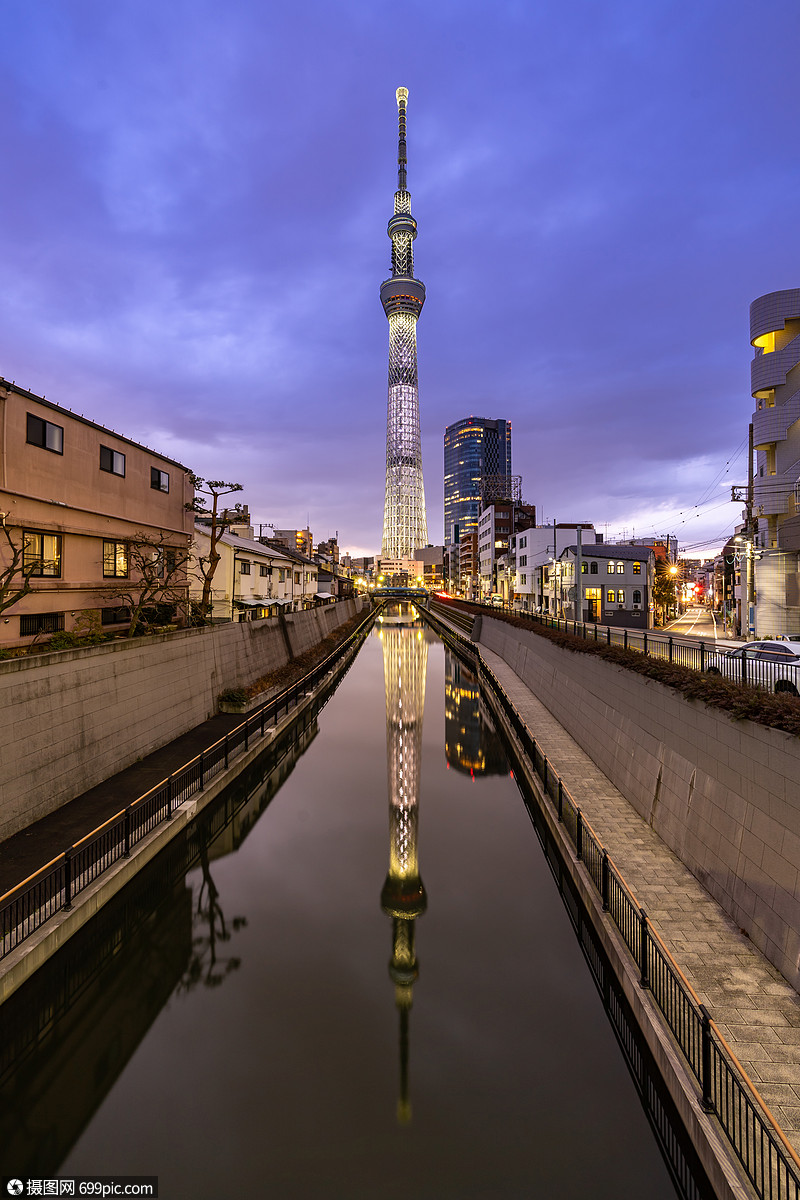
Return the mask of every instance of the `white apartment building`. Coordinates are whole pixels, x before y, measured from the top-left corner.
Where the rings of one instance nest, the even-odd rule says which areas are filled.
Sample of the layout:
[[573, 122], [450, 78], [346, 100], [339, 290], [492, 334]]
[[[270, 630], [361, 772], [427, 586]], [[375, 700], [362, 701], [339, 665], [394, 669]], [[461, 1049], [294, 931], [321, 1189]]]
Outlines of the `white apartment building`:
[[755, 574], [756, 610], [756, 637], [800, 633], [800, 289], [791, 289], [762, 295], [750, 305], [750, 340], [756, 354], [751, 363], [751, 392], [757, 406], [752, 418], [756, 457], [754, 487], [754, 518], [757, 524]]
[[596, 544], [598, 537], [592, 523], [570, 524], [533, 526], [522, 530], [514, 536], [511, 553], [514, 575], [514, 608], [524, 612], [536, 612], [549, 611], [550, 593], [543, 585], [543, 569], [559, 555], [565, 546], [577, 543], [577, 529], [581, 530], [582, 544], [586, 546]]

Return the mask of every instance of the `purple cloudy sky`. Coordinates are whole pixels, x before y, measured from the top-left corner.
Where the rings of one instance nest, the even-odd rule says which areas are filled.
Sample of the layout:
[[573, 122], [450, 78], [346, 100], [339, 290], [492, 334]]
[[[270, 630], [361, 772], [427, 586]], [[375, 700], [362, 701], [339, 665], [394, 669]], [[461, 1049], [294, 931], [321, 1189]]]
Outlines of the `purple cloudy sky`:
[[429, 295], [419, 327], [420, 398], [430, 540], [442, 541], [442, 435], [445, 424], [471, 414], [512, 419], [514, 464], [525, 495], [547, 519], [592, 520], [610, 535], [676, 532], [682, 545], [714, 547], [738, 517], [728, 486], [744, 479], [749, 396], [748, 306], [762, 292], [799, 286], [797, 80], [800, 8], [796, 0], [467, 0], [296, 0], [290, 4], [252, 0], [5, 0], [0, 17], [4, 50], [0, 216], [0, 374], [179, 459], [200, 474], [240, 481], [255, 519], [331, 535], [357, 554], [381, 549], [388, 332], [377, 289], [390, 270], [386, 225], [396, 184], [396, 86], [409, 87], [409, 185], [419, 229], [415, 263]]

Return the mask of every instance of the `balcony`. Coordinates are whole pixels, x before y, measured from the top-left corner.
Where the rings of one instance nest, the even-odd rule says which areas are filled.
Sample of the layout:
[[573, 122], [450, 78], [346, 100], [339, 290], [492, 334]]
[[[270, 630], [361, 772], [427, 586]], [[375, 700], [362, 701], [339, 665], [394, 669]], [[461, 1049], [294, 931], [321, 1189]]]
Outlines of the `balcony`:
[[789, 427], [800, 418], [800, 390], [788, 399], [785, 403], [771, 407], [761, 408], [753, 414], [753, 425], [754, 445], [757, 449], [787, 439]]
[[780, 350], [770, 353], [760, 353], [751, 361], [751, 395], [784, 385], [788, 372], [800, 362], [800, 334]]

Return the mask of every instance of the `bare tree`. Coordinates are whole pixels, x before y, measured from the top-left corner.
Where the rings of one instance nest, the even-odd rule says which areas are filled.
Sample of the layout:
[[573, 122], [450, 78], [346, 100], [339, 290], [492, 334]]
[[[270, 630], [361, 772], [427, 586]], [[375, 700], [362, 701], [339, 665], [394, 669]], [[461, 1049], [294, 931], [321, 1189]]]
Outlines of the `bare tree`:
[[139, 627], [163, 623], [163, 617], [159, 618], [159, 608], [165, 605], [186, 609], [188, 596], [187, 565], [190, 554], [189, 546], [176, 546], [161, 532], [155, 536], [137, 532], [126, 544], [127, 565], [127, 578], [121, 579], [113, 595], [130, 609], [130, 625], [126, 636], [133, 637]]
[[197, 898], [197, 906], [193, 918], [193, 926], [200, 929], [206, 924], [208, 932], [200, 932], [193, 937], [191, 958], [178, 986], [178, 991], [187, 992], [200, 984], [206, 987], [216, 987], [221, 985], [228, 974], [240, 967], [242, 961], [239, 957], [220, 953], [220, 943], [229, 943], [232, 934], [247, 926], [247, 918], [241, 916], [233, 918], [229, 925], [226, 921], [219, 900], [219, 893], [210, 872], [207, 845], [203, 844], [200, 854], [202, 879]]
[[31, 576], [40, 564], [39, 560], [24, 564], [24, 539], [18, 543], [13, 539], [3, 517], [0, 527], [4, 539], [0, 544], [0, 613], [12, 606], [32, 591]]
[[193, 502], [185, 507], [196, 514], [208, 525], [210, 542], [208, 555], [197, 556], [197, 564], [203, 583], [200, 610], [203, 620], [207, 621], [211, 614], [211, 594], [213, 578], [221, 558], [217, 548], [218, 542], [227, 527], [235, 522], [242, 509], [241, 504], [236, 504], [232, 510], [225, 508], [220, 513], [219, 506], [220, 497], [243, 490], [243, 484], [214, 480], [207, 480], [192, 474], [190, 478], [196, 494]]

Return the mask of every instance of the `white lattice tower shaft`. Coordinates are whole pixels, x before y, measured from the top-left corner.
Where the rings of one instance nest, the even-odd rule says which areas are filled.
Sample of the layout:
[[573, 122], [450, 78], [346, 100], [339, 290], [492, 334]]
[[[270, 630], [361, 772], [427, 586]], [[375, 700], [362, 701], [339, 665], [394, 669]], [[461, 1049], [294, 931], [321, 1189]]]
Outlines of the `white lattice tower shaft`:
[[385, 500], [382, 557], [391, 559], [412, 558], [416, 549], [428, 545], [420, 434], [416, 340], [416, 323], [425, 301], [425, 285], [414, 277], [413, 244], [418, 229], [411, 213], [411, 197], [407, 189], [406, 166], [406, 116], [407, 88], [398, 88], [397, 93], [399, 120], [398, 158], [398, 187], [394, 201], [394, 214], [388, 224], [388, 233], [392, 243], [391, 262], [392, 276], [381, 285], [381, 301], [389, 322], [389, 361]]

